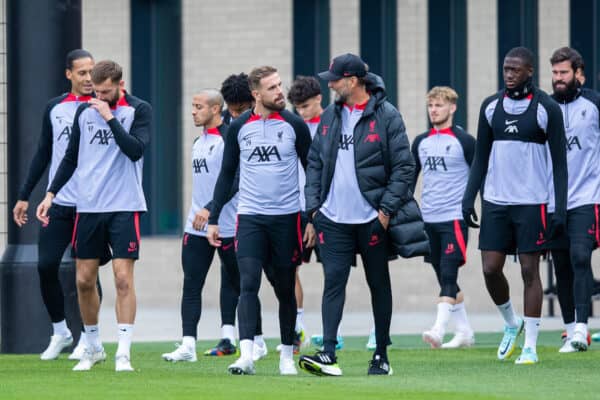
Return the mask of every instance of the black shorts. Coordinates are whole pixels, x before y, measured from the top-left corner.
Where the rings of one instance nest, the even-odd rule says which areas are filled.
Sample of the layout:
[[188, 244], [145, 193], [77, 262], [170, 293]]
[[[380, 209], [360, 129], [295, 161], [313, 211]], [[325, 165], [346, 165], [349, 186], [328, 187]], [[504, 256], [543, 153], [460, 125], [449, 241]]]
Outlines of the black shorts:
[[[309, 263], [314, 249], [316, 257], [317, 262], [320, 262], [320, 257], [318, 249], [316, 245], [310, 248], [306, 247], [306, 243], [303, 242], [303, 249], [301, 263]], [[304, 237], [305, 229], [308, 222], [308, 218], [305, 212], [301, 212], [301, 217], [302, 238]]]
[[425, 229], [429, 238], [431, 253], [425, 257], [425, 262], [440, 266], [442, 259], [450, 260], [461, 265], [465, 264], [466, 260], [466, 249], [468, 237], [468, 230], [464, 220], [454, 220], [452, 221], [433, 223], [425, 223]]
[[482, 212], [479, 241], [479, 249], [483, 251], [496, 251], [508, 254], [533, 253], [547, 250], [551, 247], [547, 237], [547, 212], [545, 204], [535, 205], [499, 205], [483, 200], [482, 205]]
[[387, 263], [388, 257], [387, 249], [388, 241], [388, 234], [381, 224], [377, 217], [371, 221], [359, 224], [350, 224], [338, 223], [331, 220], [318, 210], [313, 220], [317, 236], [316, 241], [320, 252], [321, 262], [325, 265], [357, 266], [357, 259], [356, 255], [360, 253], [363, 259], [363, 265], [366, 254], [381, 256], [376, 262], [380, 262], [383, 258]]
[[108, 244], [112, 250], [113, 258], [139, 259], [140, 233], [140, 221], [139, 223], [140, 212], [108, 212], [106, 213], [78, 213], [76, 218], [75, 227], [73, 235], [74, 239], [73, 246], [75, 250], [77, 258], [84, 259], [91, 259], [102, 258]]
[[[594, 249], [600, 246], [600, 206], [597, 204], [590, 204], [577, 207], [567, 211], [567, 230], [560, 236], [552, 241], [552, 249], [559, 250], [565, 250], [569, 249], [572, 243], [582, 244], [589, 248]], [[551, 218], [552, 214], [548, 216]]]
[[263, 266], [271, 265], [276, 267], [287, 266], [297, 266], [301, 261], [303, 245], [300, 212], [286, 215], [238, 215], [235, 242], [236, 252], [238, 260], [245, 257], [257, 258], [262, 261]]

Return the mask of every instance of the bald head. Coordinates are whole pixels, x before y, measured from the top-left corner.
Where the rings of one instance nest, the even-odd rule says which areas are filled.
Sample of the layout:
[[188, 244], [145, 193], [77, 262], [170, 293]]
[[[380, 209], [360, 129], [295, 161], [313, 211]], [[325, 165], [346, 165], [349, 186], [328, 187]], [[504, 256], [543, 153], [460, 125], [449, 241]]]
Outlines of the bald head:
[[221, 124], [221, 113], [224, 105], [224, 101], [223, 97], [219, 91], [215, 89], [203, 89], [193, 96], [192, 109], [192, 114], [195, 126], [203, 126], [206, 128], [210, 128], [215, 127]]
[[196, 96], [201, 96], [205, 97], [209, 105], [212, 106], [219, 105], [219, 112], [221, 112], [224, 106], [224, 99], [221, 93], [216, 89], [211, 88], [207, 88], [200, 91]]

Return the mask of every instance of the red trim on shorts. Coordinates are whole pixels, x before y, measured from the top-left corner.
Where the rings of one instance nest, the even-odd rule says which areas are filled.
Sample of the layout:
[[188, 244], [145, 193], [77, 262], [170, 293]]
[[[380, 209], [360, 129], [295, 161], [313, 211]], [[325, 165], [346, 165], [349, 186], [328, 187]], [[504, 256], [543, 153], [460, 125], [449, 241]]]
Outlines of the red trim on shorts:
[[136, 234], [137, 240], [139, 244], [141, 236], [140, 233], [140, 227], [139, 216], [139, 212], [134, 212], [134, 223]]
[[299, 246], [299, 250], [301, 254], [303, 251], [303, 238], [302, 234], [301, 217], [300, 213], [298, 213], [297, 216], [297, 231]]
[[547, 229], [546, 212], [546, 206], [545, 204], [541, 204], [540, 206], [541, 216], [541, 220], [543, 227], [544, 231], [545, 230]]
[[238, 246], [238, 234], [239, 218], [239, 214], [236, 214], [235, 230], [234, 237], [234, 248], [237, 254]]
[[464, 265], [466, 262], [467, 257], [466, 256], [466, 245], [462, 231], [460, 225], [459, 220], [454, 220], [454, 225], [455, 237], [458, 244], [463, 257], [463, 263], [460, 265]]
[[71, 244], [73, 248], [76, 248], [76, 236], [77, 228], [79, 217], [79, 213], [76, 213], [76, 215], [73, 229], [72, 236]]
[[598, 245], [599, 247], [600, 245], [600, 225], [599, 227], [600, 219], [600, 214], [599, 205], [595, 203], [594, 207], [595, 217], [595, 227], [596, 241]]

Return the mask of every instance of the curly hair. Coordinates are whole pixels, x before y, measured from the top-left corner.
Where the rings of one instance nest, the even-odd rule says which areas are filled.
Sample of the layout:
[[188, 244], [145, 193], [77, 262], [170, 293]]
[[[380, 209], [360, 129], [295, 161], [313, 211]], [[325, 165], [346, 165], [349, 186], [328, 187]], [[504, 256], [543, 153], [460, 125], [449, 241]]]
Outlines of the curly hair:
[[231, 104], [248, 103], [255, 101], [251, 93], [248, 81], [248, 76], [244, 73], [237, 74], [239, 75], [232, 74], [223, 81], [220, 91], [226, 103]]
[[321, 94], [321, 88], [319, 83], [317, 79], [313, 77], [305, 76], [297, 76], [295, 80], [289, 90], [287, 98], [293, 104], [297, 104], [302, 103], [311, 98]]

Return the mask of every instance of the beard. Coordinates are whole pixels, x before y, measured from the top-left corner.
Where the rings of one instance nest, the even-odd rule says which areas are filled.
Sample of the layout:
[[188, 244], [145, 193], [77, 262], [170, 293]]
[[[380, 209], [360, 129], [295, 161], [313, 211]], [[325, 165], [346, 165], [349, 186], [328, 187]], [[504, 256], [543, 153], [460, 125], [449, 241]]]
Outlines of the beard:
[[112, 108], [116, 107], [117, 103], [119, 99], [119, 93], [117, 92], [114, 97], [106, 101], [109, 105]]
[[[553, 89], [554, 93], [554, 97], [560, 102], [569, 101], [573, 99], [577, 92], [579, 88], [579, 82], [574, 78], [568, 82], [562, 81], [552, 82]], [[557, 88], [559, 83], [565, 84], [565, 86], [561, 88]]]
[[347, 103], [347, 97], [349, 97], [345, 94], [337, 93], [336, 91], [335, 100], [336, 103], [340, 103], [342, 104]]
[[286, 108], [284, 107], [286, 106], [285, 101], [283, 101], [279, 103], [272, 101], [274, 102], [269, 102], [263, 101], [263, 107], [273, 112], [277, 112], [281, 111]]

